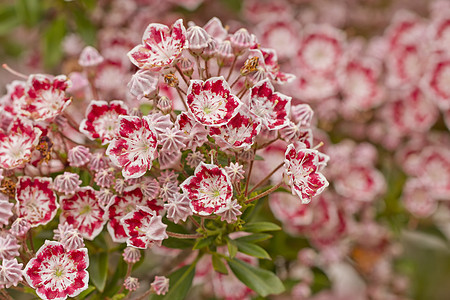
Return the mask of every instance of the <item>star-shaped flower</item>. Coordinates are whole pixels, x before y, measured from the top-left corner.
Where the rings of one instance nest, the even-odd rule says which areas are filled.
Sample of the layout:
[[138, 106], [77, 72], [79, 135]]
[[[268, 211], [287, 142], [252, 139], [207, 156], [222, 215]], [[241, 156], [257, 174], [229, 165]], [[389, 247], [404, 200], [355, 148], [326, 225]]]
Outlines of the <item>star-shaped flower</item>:
[[187, 45], [186, 34], [186, 30], [181, 19], [179, 19], [170, 28], [165, 25], [154, 23], [150, 24], [145, 31], [142, 40], [142, 44], [135, 47], [128, 53], [128, 57], [133, 64], [142, 69], [156, 69], [172, 65], [176, 59], [180, 56], [183, 50]]
[[309, 203], [313, 197], [321, 193], [329, 184], [324, 175], [318, 172], [319, 166], [318, 150], [306, 149], [302, 149], [296, 150], [293, 144], [290, 144], [287, 149], [285, 155], [285, 161], [286, 173], [289, 178], [289, 184], [291, 185], [292, 193], [298, 195], [302, 201], [302, 203]]
[[42, 299], [48, 300], [52, 299], [63, 300], [69, 297], [74, 297], [78, 295], [88, 287], [89, 275], [86, 270], [89, 264], [88, 250], [84, 248], [70, 251], [66, 251], [61, 243], [47, 240], [43, 246], [38, 251], [35, 257], [30, 260], [26, 266], [24, 272], [24, 276], [29, 285], [36, 290], [37, 295]]
[[19, 177], [16, 187], [16, 212], [19, 217], [24, 218], [30, 223], [31, 227], [36, 227], [40, 225], [44, 225], [51, 221], [55, 216], [59, 206], [56, 200], [56, 196], [54, 192], [51, 188], [52, 184], [52, 179], [50, 178], [37, 177], [33, 178], [27, 176]]
[[200, 123], [207, 126], [220, 126], [228, 123], [238, 112], [239, 108], [242, 104], [238, 97], [232, 94], [229, 86], [224, 77], [213, 77], [205, 81], [199, 80], [192, 80], [187, 92], [187, 104], [195, 119]]
[[152, 167], [152, 163], [156, 156], [157, 139], [156, 135], [149, 125], [149, 120], [146, 116], [142, 118], [135, 116], [120, 116], [120, 126], [118, 132], [119, 136], [112, 141], [108, 147], [106, 153], [115, 164], [123, 168], [122, 173], [125, 179], [142, 177], [146, 171]]
[[229, 177], [225, 170], [213, 164], [206, 164], [202, 162], [196, 168], [194, 175], [185, 180], [181, 185], [184, 192], [190, 200], [191, 209], [196, 213], [202, 215], [210, 215], [217, 212], [222, 207], [226, 205], [230, 201], [233, 196], [233, 188]]
[[135, 210], [131, 212], [121, 219], [121, 222], [124, 226], [126, 232], [129, 237], [126, 245], [142, 249], [146, 249], [153, 244], [161, 245], [162, 241], [168, 237], [166, 230], [167, 225], [162, 223], [162, 216], [158, 216], [156, 212], [144, 206], [137, 206]]
[[119, 126], [119, 115], [128, 115], [128, 108], [121, 100], [114, 100], [110, 102], [93, 100], [89, 105], [86, 111], [86, 119], [82, 120], [80, 127], [80, 132], [81, 132], [91, 139], [100, 139], [103, 145], [109, 143], [116, 135], [117, 130]]

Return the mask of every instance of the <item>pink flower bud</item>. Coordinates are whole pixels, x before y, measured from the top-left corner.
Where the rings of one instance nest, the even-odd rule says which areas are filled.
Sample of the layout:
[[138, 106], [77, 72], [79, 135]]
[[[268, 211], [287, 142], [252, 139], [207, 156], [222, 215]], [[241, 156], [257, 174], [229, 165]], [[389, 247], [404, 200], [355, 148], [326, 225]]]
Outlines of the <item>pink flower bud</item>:
[[83, 146], [76, 146], [69, 150], [68, 155], [68, 161], [71, 167], [80, 167], [84, 165], [89, 161], [91, 157], [91, 153], [90, 153], [88, 148]]
[[93, 67], [97, 66], [102, 63], [104, 59], [100, 54], [94, 47], [88, 46], [82, 50], [78, 62], [80, 66], [85, 67]]
[[187, 38], [189, 45], [188, 49], [195, 53], [198, 53], [203, 51], [203, 49], [207, 47], [209, 42], [211, 38], [209, 34], [202, 28], [198, 26], [192, 26], [187, 29]]
[[150, 99], [154, 97], [158, 94], [158, 78], [157, 74], [147, 70], [140, 70], [134, 74], [131, 79], [127, 86], [131, 94], [136, 97], [140, 100], [145, 97]]

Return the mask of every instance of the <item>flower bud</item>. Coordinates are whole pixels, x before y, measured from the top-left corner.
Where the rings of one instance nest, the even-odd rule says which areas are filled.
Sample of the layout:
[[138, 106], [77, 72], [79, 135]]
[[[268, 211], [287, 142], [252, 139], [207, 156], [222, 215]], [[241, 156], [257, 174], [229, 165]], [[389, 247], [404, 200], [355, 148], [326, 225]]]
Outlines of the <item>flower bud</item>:
[[179, 60], [178, 65], [183, 74], [189, 77], [191, 77], [194, 71], [194, 66], [192, 61], [186, 58], [183, 58]]
[[85, 67], [93, 67], [97, 66], [103, 62], [104, 60], [103, 56], [101, 56], [99, 52], [93, 47], [89, 46], [86, 46], [82, 51], [79, 58], [78, 62], [80, 66]]
[[204, 50], [203, 49], [207, 47], [209, 42], [211, 38], [209, 34], [202, 28], [198, 26], [193, 26], [187, 29], [187, 39], [189, 43], [189, 50], [190, 50], [194, 53], [200, 53]]
[[253, 40], [251, 36], [248, 31], [244, 28], [241, 28], [232, 35], [230, 39], [231, 43], [231, 45], [235, 51], [237, 53], [241, 52], [251, 46]]
[[224, 41], [218, 46], [216, 56], [217, 56], [219, 65], [223, 65], [232, 61], [233, 57], [234, 59], [233, 49], [231, 45], [230, 41]]
[[148, 70], [140, 70], [134, 74], [131, 79], [127, 86], [131, 94], [136, 97], [140, 100], [145, 97], [151, 99], [158, 94], [158, 76], [154, 73]]
[[158, 109], [165, 114], [169, 114], [172, 110], [172, 102], [168, 97], [164, 96], [163, 96], [158, 99], [157, 106]]

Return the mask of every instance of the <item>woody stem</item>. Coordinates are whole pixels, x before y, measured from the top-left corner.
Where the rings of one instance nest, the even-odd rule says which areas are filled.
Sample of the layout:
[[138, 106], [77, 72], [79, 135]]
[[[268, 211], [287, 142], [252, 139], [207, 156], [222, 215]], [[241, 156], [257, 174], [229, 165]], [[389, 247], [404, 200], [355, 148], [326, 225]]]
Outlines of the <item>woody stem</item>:
[[247, 204], [259, 199], [273, 192], [279, 188], [283, 183], [282, 180], [281, 182], [274, 186], [268, 190], [254, 197], [249, 199], [246, 201], [244, 202]]

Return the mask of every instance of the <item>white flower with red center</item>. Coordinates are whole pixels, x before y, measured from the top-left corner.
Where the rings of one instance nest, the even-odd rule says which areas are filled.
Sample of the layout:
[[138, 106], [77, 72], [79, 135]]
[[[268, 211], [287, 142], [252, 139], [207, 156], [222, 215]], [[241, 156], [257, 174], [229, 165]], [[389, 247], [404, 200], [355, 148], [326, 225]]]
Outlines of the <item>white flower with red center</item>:
[[29, 222], [32, 227], [36, 227], [40, 225], [44, 225], [51, 221], [55, 216], [59, 206], [56, 200], [56, 196], [53, 190], [51, 189], [52, 185], [52, 179], [40, 177], [33, 178], [26, 176], [22, 177], [19, 177], [16, 187], [16, 212], [19, 217], [24, 218]]
[[344, 103], [349, 109], [359, 111], [366, 111], [380, 104], [383, 99], [383, 91], [378, 84], [379, 70], [380, 67], [376, 60], [363, 59], [355, 59], [346, 63], [341, 73], [337, 76], [344, 98]]
[[198, 147], [203, 145], [207, 140], [208, 131], [205, 128], [205, 126], [197, 122], [190, 113], [182, 112], [177, 118], [175, 125], [184, 133], [187, 138], [186, 144], [186, 148], [190, 149], [194, 151]]
[[149, 125], [149, 120], [146, 116], [142, 118], [134, 116], [120, 116], [120, 126], [118, 132], [119, 136], [112, 141], [108, 147], [106, 153], [115, 164], [123, 168], [122, 173], [125, 179], [134, 178], [138, 178], [142, 176], [152, 167], [152, 163], [156, 156], [157, 140], [156, 135]]
[[302, 203], [309, 203], [313, 197], [320, 194], [329, 184], [324, 175], [319, 172], [319, 155], [317, 150], [307, 149], [302, 149], [296, 150], [293, 144], [290, 144], [287, 148], [285, 155], [285, 161], [286, 173], [289, 178], [289, 184], [291, 185], [292, 193], [298, 195], [302, 201]]
[[184, 193], [190, 200], [191, 207], [194, 213], [201, 215], [210, 215], [218, 211], [222, 207], [226, 206], [231, 200], [233, 196], [233, 190], [231, 182], [228, 175], [224, 169], [212, 164], [206, 164], [202, 162], [196, 167], [194, 175], [185, 180], [181, 185]]
[[297, 41], [300, 37], [299, 38], [300, 27], [298, 23], [294, 20], [288, 18], [284, 19], [274, 18], [276, 19], [269, 19], [264, 22], [258, 23], [257, 31], [261, 34], [257, 35], [261, 37], [261, 44], [274, 49], [279, 55], [281, 59], [289, 58], [295, 56], [298, 50], [298, 43], [292, 41]]
[[387, 84], [395, 88], [407, 85], [414, 85], [418, 83], [422, 77], [428, 62], [429, 53], [419, 44], [409, 44], [407, 45], [398, 45], [393, 51], [388, 53], [386, 65], [388, 69]]
[[385, 36], [386, 36], [389, 50], [393, 50], [402, 45], [414, 44], [419, 40], [423, 39], [427, 24], [420, 17], [405, 10], [401, 10], [396, 13], [393, 18], [391, 25], [387, 28]]
[[437, 120], [439, 116], [439, 111], [435, 104], [418, 88], [411, 91], [407, 91], [395, 101], [390, 103], [386, 107], [386, 115], [388, 122], [394, 125], [397, 130], [403, 133], [418, 132], [425, 132], [430, 129]]
[[119, 196], [117, 195], [113, 197], [111, 206], [109, 206], [108, 211], [109, 222], [107, 225], [107, 229], [113, 241], [121, 243], [126, 241], [128, 237], [126, 234], [125, 229], [123, 225], [119, 220], [123, 217], [134, 210], [138, 205], [150, 207], [153, 210], [158, 212], [163, 208], [157, 205], [156, 200], [152, 199], [147, 200], [144, 196], [140, 188], [136, 188], [132, 190], [127, 190], [123, 192], [123, 195]]
[[258, 135], [261, 129], [261, 124], [255, 121], [244, 114], [238, 113], [235, 117], [230, 120], [227, 124], [219, 127], [212, 127], [210, 130], [210, 135], [216, 139], [216, 143], [223, 149], [230, 148], [238, 150], [239, 149], [248, 150], [253, 144], [257, 135]]
[[81, 187], [73, 196], [60, 196], [60, 203], [62, 211], [60, 218], [60, 222], [66, 222], [78, 230], [85, 239], [92, 240], [102, 231], [104, 225], [108, 219], [108, 214], [100, 205], [96, 197], [96, 191], [91, 187]]
[[261, 123], [270, 130], [281, 129], [289, 124], [288, 114], [290, 110], [291, 99], [292, 98], [277, 92], [275, 92], [273, 87], [269, 80], [264, 80], [253, 86], [250, 92], [249, 108], [252, 114], [256, 115]]
[[440, 146], [429, 146], [422, 151], [420, 159], [420, 164], [419, 175], [422, 182], [427, 185], [430, 194], [437, 199], [449, 199], [450, 195], [450, 149]]
[[410, 213], [419, 218], [426, 218], [430, 216], [437, 210], [438, 206], [438, 201], [435, 200], [431, 194], [427, 185], [418, 179], [409, 179], [406, 183], [403, 190], [402, 201], [405, 207]]
[[178, 19], [170, 28], [165, 25], [154, 23], [150, 24], [145, 31], [142, 40], [142, 44], [135, 47], [128, 53], [128, 57], [133, 64], [142, 69], [156, 69], [172, 65], [176, 59], [180, 56], [183, 50], [187, 45], [186, 34], [186, 30], [181, 19]]
[[450, 78], [450, 58], [442, 56], [443, 57], [436, 57], [431, 63], [428, 71], [424, 78], [424, 82], [425, 91], [436, 103], [442, 110], [450, 109], [450, 86], [448, 83], [448, 78]]
[[121, 219], [121, 222], [124, 226], [126, 233], [129, 237], [127, 241], [127, 245], [141, 249], [146, 249], [155, 244], [160, 246], [163, 240], [168, 238], [166, 231], [167, 225], [162, 223], [162, 216], [160, 216], [154, 211], [147, 207], [141, 206], [137, 206], [135, 210], [131, 212]]
[[[333, 76], [325, 74], [307, 73], [309, 74], [300, 74], [294, 82], [294, 86], [296, 93], [296, 98], [300, 99], [307, 102], [312, 102], [320, 100], [324, 100], [331, 97], [336, 96], [339, 90], [339, 85], [337, 79]], [[329, 103], [328, 103], [324, 106], [329, 107]], [[326, 101], [321, 101], [322, 104]], [[319, 112], [316, 110], [317, 114]]]
[[306, 29], [297, 56], [301, 67], [312, 72], [323, 73], [333, 73], [338, 65], [343, 53], [344, 36], [342, 32], [334, 28], [327, 25], [323, 25], [319, 26], [312, 26]]
[[65, 94], [66, 89], [71, 85], [70, 80], [64, 75], [60, 75], [55, 77], [41, 74], [36, 74], [30, 76], [27, 82], [27, 87], [24, 96], [25, 100], [21, 107], [22, 112], [36, 121], [44, 121], [51, 120], [63, 112], [71, 102], [71, 98]]
[[119, 126], [119, 115], [128, 115], [128, 108], [121, 100], [114, 100], [110, 102], [93, 100], [89, 105], [86, 111], [86, 119], [82, 120], [80, 127], [80, 132], [81, 132], [91, 139], [101, 139], [102, 144], [106, 144], [116, 137]]
[[61, 243], [47, 240], [43, 246], [38, 251], [35, 257], [29, 261], [24, 270], [24, 276], [29, 285], [34, 288], [38, 296], [42, 299], [49, 300], [53, 299], [58, 300], [64, 300], [68, 297], [75, 297], [88, 288], [89, 274], [86, 269], [89, 265], [88, 249], [84, 248], [70, 251], [66, 251]]
[[191, 82], [187, 92], [187, 105], [194, 118], [200, 123], [207, 126], [219, 126], [227, 124], [237, 113], [242, 104], [238, 97], [232, 94], [229, 86], [224, 77], [213, 77], [205, 81], [197, 80], [191, 80]]
[[32, 151], [39, 141], [42, 131], [38, 128], [26, 123], [22, 120], [16, 119], [7, 133], [0, 130], [0, 167], [4, 169], [12, 169], [24, 166], [31, 158]]
[[375, 200], [375, 197], [381, 194], [385, 189], [386, 185], [385, 180], [381, 172], [374, 168], [375, 167], [360, 165], [351, 165], [346, 168], [341, 166], [340, 171], [340, 175], [334, 181], [334, 186], [337, 193], [342, 196], [357, 201], [369, 202]]

